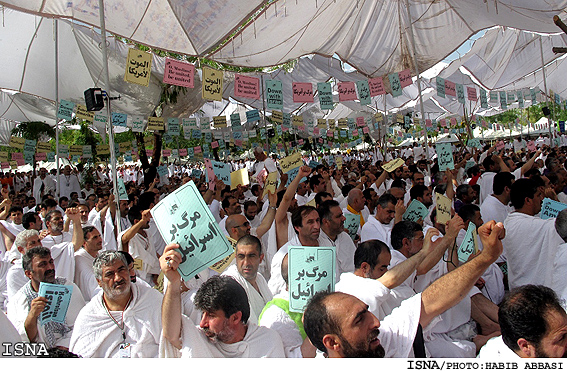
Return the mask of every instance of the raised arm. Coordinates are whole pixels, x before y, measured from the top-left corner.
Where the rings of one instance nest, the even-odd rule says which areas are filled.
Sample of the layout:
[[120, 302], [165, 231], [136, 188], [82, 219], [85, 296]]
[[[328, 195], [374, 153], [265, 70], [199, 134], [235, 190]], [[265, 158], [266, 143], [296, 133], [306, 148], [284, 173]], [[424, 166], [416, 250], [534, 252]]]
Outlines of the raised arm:
[[151, 214], [149, 209], [142, 211], [142, 219], [128, 229], [126, 231], [122, 236], [121, 239], [123, 251], [129, 252], [129, 242], [140, 230], [145, 225], [149, 222], [151, 218]]
[[78, 251], [81, 247], [83, 245], [84, 241], [83, 231], [81, 223], [81, 215], [79, 212], [78, 208], [68, 208], [66, 211], [67, 218], [72, 220], [73, 225], [73, 229], [72, 242], [74, 246], [74, 251]]
[[537, 150], [530, 160], [525, 163], [521, 168], [521, 174], [522, 176], [533, 167], [534, 164], [536, 159], [541, 155], [541, 150]]
[[459, 215], [455, 215], [448, 223], [446, 230], [446, 235], [442, 238], [437, 240], [433, 243], [434, 247], [432, 252], [424, 259], [417, 269], [417, 274], [421, 275], [426, 273], [441, 259], [448, 247], [452, 246], [458, 234], [459, 230], [464, 228], [464, 223], [462, 219]]
[[423, 247], [419, 252], [389, 270], [383, 275], [378, 280], [388, 288], [393, 289], [401, 284], [413, 273], [426, 256], [432, 252], [433, 248], [433, 243], [431, 239], [435, 236], [439, 235], [439, 231], [431, 227], [428, 231], [425, 237]]
[[277, 194], [269, 191], [268, 192], [269, 208], [261, 223], [256, 230], [256, 236], [260, 239], [271, 227], [275, 218], [276, 212]]
[[163, 336], [174, 346], [178, 349], [181, 349], [182, 343], [180, 338], [181, 334], [181, 276], [177, 270], [182, 259], [180, 253], [174, 250], [181, 247], [177, 244], [173, 243], [166, 246], [163, 254], [159, 260], [161, 269], [165, 276], [169, 281], [169, 283], [162, 302], [162, 324]]
[[503, 250], [501, 239], [504, 238], [505, 232], [503, 224], [490, 221], [479, 228], [479, 234], [484, 248], [480, 254], [472, 260], [441, 277], [424, 290], [421, 297], [422, 305], [421, 312], [420, 323], [424, 328], [430, 323], [432, 319], [458, 303], [462, 300], [486, 269], [499, 257]]

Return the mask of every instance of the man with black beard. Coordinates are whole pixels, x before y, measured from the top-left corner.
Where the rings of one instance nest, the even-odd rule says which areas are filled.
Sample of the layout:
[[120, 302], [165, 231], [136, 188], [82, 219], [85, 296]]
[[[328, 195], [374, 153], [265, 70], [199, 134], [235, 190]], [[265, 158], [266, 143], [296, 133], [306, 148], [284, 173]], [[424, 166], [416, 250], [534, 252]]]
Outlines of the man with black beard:
[[534, 358], [567, 358], [567, 315], [556, 293], [550, 288], [539, 285], [525, 285], [512, 290], [506, 296], [500, 305], [498, 315], [502, 335], [489, 340], [479, 353], [479, 358], [509, 357]]
[[322, 292], [315, 294], [305, 309], [303, 322], [306, 334], [314, 345], [327, 356], [332, 358], [355, 357], [386, 357], [407, 358], [412, 348], [419, 323], [424, 328], [437, 316], [453, 306], [469, 291], [483, 273], [502, 253], [502, 239], [505, 233], [502, 223], [491, 221], [479, 228], [479, 235], [484, 247], [481, 253], [473, 259], [438, 279], [420, 294], [416, 294], [405, 301], [381, 322], [368, 310], [368, 306], [354, 296], [337, 292], [332, 293]]

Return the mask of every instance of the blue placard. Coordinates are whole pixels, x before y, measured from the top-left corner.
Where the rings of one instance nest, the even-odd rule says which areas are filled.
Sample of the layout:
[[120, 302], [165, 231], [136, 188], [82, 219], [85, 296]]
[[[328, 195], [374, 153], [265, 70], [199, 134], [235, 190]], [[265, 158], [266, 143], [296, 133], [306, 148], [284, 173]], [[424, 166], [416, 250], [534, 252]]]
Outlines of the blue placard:
[[119, 113], [113, 112], [111, 116], [111, 121], [113, 126], [127, 127], [126, 126], [127, 118], [127, 114], [123, 113]]
[[283, 110], [283, 97], [282, 82], [278, 80], [272, 80], [266, 79], [266, 96], [267, 108], [270, 109]]
[[541, 209], [540, 215], [541, 219], [546, 219], [553, 218], [557, 217], [558, 213], [564, 209], [567, 208], [567, 204], [566, 204], [552, 200], [548, 198], [544, 198]]
[[230, 255], [234, 250], [221, 231], [208, 207], [194, 183], [190, 181], [160, 201], [151, 211], [159, 231], [166, 243], [177, 243], [181, 246], [178, 250], [182, 256], [182, 261], [178, 269], [183, 278], [188, 280], [207, 267]]
[[168, 170], [166, 166], [162, 165], [157, 167], [157, 172], [160, 178], [161, 177], [168, 176]]
[[74, 107], [75, 104], [73, 102], [65, 100], [61, 100], [57, 114], [57, 118], [63, 119], [67, 121], [71, 121]]
[[226, 185], [231, 185], [231, 179], [230, 174], [232, 170], [231, 165], [226, 163], [215, 161], [213, 160], [211, 161], [212, 165], [213, 171], [217, 178], [218, 179], [222, 181]]
[[402, 95], [402, 89], [401, 84], [398, 73], [393, 73], [388, 75], [389, 81], [390, 81], [390, 85], [392, 92], [392, 96], [395, 97]]
[[330, 83], [324, 82], [320, 82], [322, 83], [317, 83], [317, 87], [319, 99], [320, 107], [323, 110], [332, 110], [334, 107], [332, 93], [332, 88]]
[[363, 80], [359, 81], [356, 81], [356, 85], [360, 104], [365, 105], [367, 105], [371, 103], [371, 98], [369, 85], [367, 80]]
[[428, 210], [426, 206], [421, 202], [414, 199], [407, 208], [403, 216], [403, 220], [409, 220], [417, 222], [419, 219], [424, 220], [428, 214]]
[[49, 322], [65, 323], [65, 318], [67, 313], [73, 290], [73, 285], [62, 285], [40, 282], [38, 293], [38, 297], [44, 297], [47, 299], [47, 303], [39, 318], [40, 324], [43, 325]]
[[360, 217], [361, 216], [350, 213], [345, 213], [344, 215], [346, 219], [344, 223], [344, 228], [348, 230], [348, 233], [351, 238], [354, 239], [356, 238], [360, 224]]
[[439, 168], [440, 171], [450, 170], [454, 170], [454, 160], [452, 150], [451, 143], [436, 143], [436, 149]]
[[167, 123], [167, 133], [171, 136], [179, 136], [180, 134], [180, 129], [179, 118], [168, 118]]
[[315, 293], [323, 291], [333, 292], [335, 281], [336, 252], [334, 247], [317, 247], [289, 246], [289, 263], [288, 268], [290, 303], [290, 311], [302, 313], [308, 301]]
[[191, 176], [195, 178], [200, 179], [201, 176], [203, 172], [201, 171], [203, 170], [197, 169], [193, 169], [191, 175]]
[[246, 111], [247, 122], [252, 122], [259, 121], [260, 119], [259, 111], [256, 109], [254, 110]]
[[478, 248], [476, 238], [477, 235], [476, 230], [476, 225], [470, 221], [468, 226], [467, 231], [464, 238], [457, 251], [458, 258], [461, 263], [465, 263], [469, 259], [470, 255], [477, 252]]

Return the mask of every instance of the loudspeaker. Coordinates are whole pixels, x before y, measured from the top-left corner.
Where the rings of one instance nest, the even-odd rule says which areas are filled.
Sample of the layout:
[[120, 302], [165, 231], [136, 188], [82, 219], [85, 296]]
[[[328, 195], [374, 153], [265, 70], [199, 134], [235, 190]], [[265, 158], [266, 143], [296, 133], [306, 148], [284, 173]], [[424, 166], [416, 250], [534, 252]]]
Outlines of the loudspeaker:
[[551, 113], [550, 109], [546, 106], [544, 107], [542, 107], [542, 111], [544, 115], [545, 116], [549, 116]]
[[271, 138], [275, 137], [275, 130], [273, 128], [269, 128], [271, 129], [268, 129], [267, 134], [269, 138]]
[[98, 88], [90, 88], [85, 91], [84, 94], [87, 111], [101, 111], [104, 107], [104, 100], [103, 98], [102, 89]]

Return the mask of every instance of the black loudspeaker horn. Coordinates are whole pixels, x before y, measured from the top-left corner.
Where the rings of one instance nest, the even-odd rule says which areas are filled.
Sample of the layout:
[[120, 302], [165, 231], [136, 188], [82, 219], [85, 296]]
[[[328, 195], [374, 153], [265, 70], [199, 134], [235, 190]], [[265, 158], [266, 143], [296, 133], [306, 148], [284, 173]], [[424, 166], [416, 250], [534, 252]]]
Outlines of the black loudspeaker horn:
[[542, 107], [542, 111], [544, 115], [545, 116], [549, 116], [551, 113], [550, 109], [546, 106], [544, 107]]
[[104, 101], [103, 96], [102, 89], [98, 88], [91, 88], [84, 91], [85, 100], [87, 111], [101, 111], [104, 107]]

